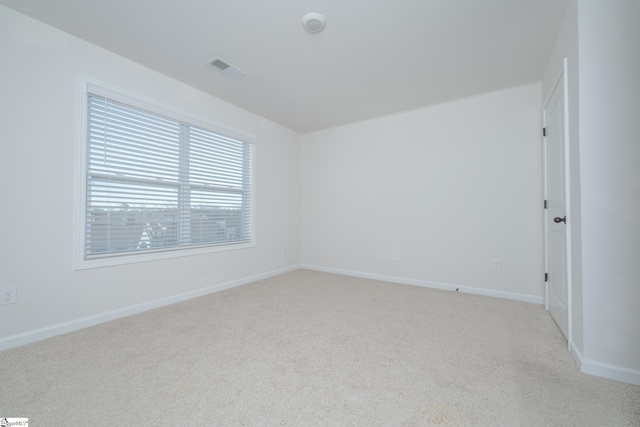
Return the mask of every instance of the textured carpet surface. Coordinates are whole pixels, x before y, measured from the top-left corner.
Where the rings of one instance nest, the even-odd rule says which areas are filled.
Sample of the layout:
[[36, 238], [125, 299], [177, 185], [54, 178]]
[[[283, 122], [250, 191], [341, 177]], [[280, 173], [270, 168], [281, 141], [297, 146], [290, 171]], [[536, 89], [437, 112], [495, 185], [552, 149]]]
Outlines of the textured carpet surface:
[[31, 425], [100, 426], [122, 425], [143, 426], [264, 426], [640, 426], [640, 388], [580, 373], [566, 349], [566, 342], [543, 306], [302, 270], [92, 327], [0, 353], [0, 417], [28, 417]]

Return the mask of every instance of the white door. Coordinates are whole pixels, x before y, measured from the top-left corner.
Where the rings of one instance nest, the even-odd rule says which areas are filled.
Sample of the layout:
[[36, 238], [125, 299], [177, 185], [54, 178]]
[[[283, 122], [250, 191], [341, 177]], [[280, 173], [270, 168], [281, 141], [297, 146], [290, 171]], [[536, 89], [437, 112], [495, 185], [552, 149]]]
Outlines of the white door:
[[545, 222], [546, 260], [547, 268], [546, 307], [567, 339], [568, 339], [569, 310], [567, 268], [567, 222], [566, 211], [565, 113], [564, 74], [559, 80], [548, 102], [545, 106], [544, 116], [546, 137], [544, 137], [546, 198]]

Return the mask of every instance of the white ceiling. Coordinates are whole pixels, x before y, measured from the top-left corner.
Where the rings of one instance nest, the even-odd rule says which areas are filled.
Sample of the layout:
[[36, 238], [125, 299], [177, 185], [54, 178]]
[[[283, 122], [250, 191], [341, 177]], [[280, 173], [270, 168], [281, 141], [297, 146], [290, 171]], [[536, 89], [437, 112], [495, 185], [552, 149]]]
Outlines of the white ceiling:
[[[182, 81], [203, 91], [302, 133], [431, 105], [454, 99], [540, 80], [569, 0], [173, 0], [0, 0], [2, 4]], [[246, 76], [234, 81], [204, 63], [217, 55], [247, 72]], [[305, 32], [300, 19], [308, 12], [319, 12], [327, 18], [326, 28], [320, 33]]]

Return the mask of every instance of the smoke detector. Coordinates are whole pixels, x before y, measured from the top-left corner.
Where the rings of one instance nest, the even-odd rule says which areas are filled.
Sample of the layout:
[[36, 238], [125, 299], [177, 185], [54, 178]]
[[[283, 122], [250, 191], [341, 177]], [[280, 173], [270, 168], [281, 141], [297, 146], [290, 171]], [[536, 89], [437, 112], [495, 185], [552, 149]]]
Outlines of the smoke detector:
[[302, 19], [302, 24], [304, 28], [308, 31], [313, 33], [321, 31], [325, 26], [325, 20], [324, 16], [318, 13], [309, 13], [304, 15]]
[[215, 57], [206, 62], [206, 63], [232, 79], [236, 79], [241, 77], [247, 74], [242, 70], [235, 66], [234, 66], [227, 61], [219, 57]]

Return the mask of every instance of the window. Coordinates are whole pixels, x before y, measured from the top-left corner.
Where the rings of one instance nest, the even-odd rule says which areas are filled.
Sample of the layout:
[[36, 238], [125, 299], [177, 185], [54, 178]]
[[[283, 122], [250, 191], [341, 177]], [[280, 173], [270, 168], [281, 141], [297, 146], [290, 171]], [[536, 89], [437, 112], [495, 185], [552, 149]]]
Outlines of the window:
[[83, 253], [78, 268], [114, 264], [188, 254], [184, 250], [200, 249], [198, 253], [246, 246], [252, 243], [252, 143], [208, 128], [179, 118], [169, 110], [163, 110], [152, 104], [140, 109], [141, 102], [88, 83], [86, 89], [85, 139], [83, 162], [80, 246]]

